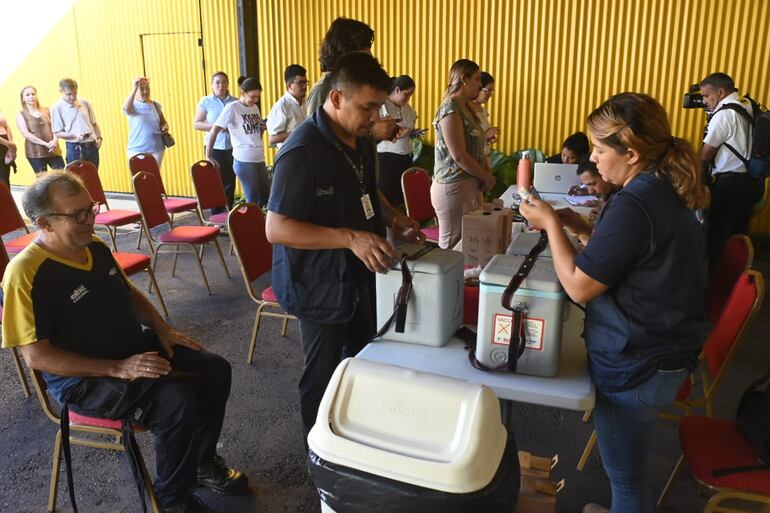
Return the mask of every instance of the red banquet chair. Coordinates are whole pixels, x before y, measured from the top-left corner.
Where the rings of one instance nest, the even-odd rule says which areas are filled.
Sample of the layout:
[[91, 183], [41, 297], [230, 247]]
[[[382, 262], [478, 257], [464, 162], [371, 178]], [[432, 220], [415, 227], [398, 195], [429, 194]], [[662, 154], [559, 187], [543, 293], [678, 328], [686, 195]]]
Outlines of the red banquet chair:
[[164, 208], [171, 216], [172, 223], [174, 214], [189, 211], [197, 214], [197, 201], [193, 199], [183, 198], [169, 198], [166, 191], [159, 168], [155, 159], [151, 154], [141, 153], [131, 157], [129, 160], [129, 166], [133, 177], [140, 172], [152, 175], [158, 183], [163, 200]]
[[[69, 442], [71, 446], [85, 446], [120, 451], [124, 450], [122, 439], [121, 421], [85, 416], [69, 411]], [[54, 442], [48, 504], [47, 510], [52, 513], [56, 508], [58, 486], [62, 454], [62, 435], [60, 427], [55, 434]], [[35, 390], [44, 413], [50, 419], [59, 427], [61, 423], [59, 415], [53, 406], [47, 392], [47, 386], [39, 371], [30, 369]], [[155, 493], [154, 488], [140, 450], [137, 445], [136, 450], [139, 467], [153, 513], [163, 513]], [[143, 428], [134, 425], [134, 432], [143, 432]], [[96, 470], [99, 471], [98, 464]]]
[[6, 251], [10, 254], [17, 254], [23, 250], [27, 245], [35, 239], [36, 233], [30, 232], [17, 207], [9, 187], [5, 182], [0, 182], [0, 236], [23, 229], [27, 233], [8, 241], [3, 241]]
[[[272, 247], [265, 234], [265, 217], [258, 205], [251, 203], [247, 203], [235, 207], [230, 211], [228, 219], [228, 228], [236, 254], [238, 258], [248, 295], [257, 305], [255, 322], [247, 355], [247, 363], [252, 364], [261, 318], [262, 316], [275, 317], [283, 319], [281, 335], [285, 337], [288, 321], [297, 318], [284, 311], [278, 302], [272, 287], [268, 287], [259, 294], [254, 290], [253, 282], [271, 269], [272, 265]], [[269, 308], [279, 311], [264, 311]]]
[[[708, 418], [713, 416], [711, 401], [713, 394], [734, 354], [735, 349], [747, 326], [761, 306], [764, 296], [764, 279], [762, 274], [754, 270], [746, 270], [741, 274], [725, 304], [718, 323], [714, 327], [703, 349], [703, 360], [700, 365], [705, 393], [704, 397], [694, 401], [678, 401], [679, 405], [689, 413], [696, 405], [705, 404]], [[658, 499], [658, 506], [662, 504], [683, 463], [684, 455], [678, 461]]]
[[708, 286], [706, 292], [706, 308], [708, 316], [712, 323], [716, 323], [735, 283], [743, 272], [753, 266], [754, 250], [750, 237], [743, 235], [737, 234], [730, 237], [721, 253], [718, 261], [713, 267], [714, 271], [710, 273]]
[[[78, 160], [66, 165], [65, 170], [77, 175], [83, 182], [92, 200], [105, 207], [106, 211], [100, 211], [95, 218], [94, 224], [103, 226], [107, 229], [112, 243], [113, 251], [118, 251], [116, 237], [118, 227], [129, 225], [136, 223], [141, 223], [141, 215], [138, 211], [126, 210], [110, 209], [105, 193], [96, 168], [93, 163], [83, 160]], [[140, 227], [138, 231], [137, 246], [137, 250], [141, 242], [142, 231]]]
[[223, 208], [227, 211], [227, 200], [225, 192], [219, 172], [213, 163], [207, 160], [202, 160], [193, 164], [190, 171], [197, 199], [198, 215], [203, 220], [206, 225], [227, 227], [228, 211], [217, 214], [213, 214], [207, 219], [204, 215], [204, 211], [215, 208]]
[[407, 215], [422, 225], [427, 222], [432, 222], [434, 225], [422, 228], [422, 232], [428, 241], [434, 242], [438, 242], [439, 233], [439, 229], [436, 223], [436, 215], [432, 206], [430, 194], [431, 180], [429, 174], [423, 168], [413, 167], [408, 169], [402, 174], [401, 179], [402, 189]]
[[[166, 247], [173, 247], [174, 261], [171, 276], [175, 275], [179, 246], [186, 246], [195, 254], [207, 291], [211, 293], [208, 281], [202, 263], [203, 250], [207, 244], [213, 244], [218, 253], [226, 275], [230, 277], [218, 240], [219, 228], [204, 226], [188, 226], [172, 227], [168, 214], [164, 206], [162, 194], [160, 187], [154, 176], [140, 171], [133, 178], [133, 186], [142, 216], [147, 237], [153, 256], [152, 269], [155, 270], [159, 253]], [[169, 225], [170, 229], [159, 235], [157, 239], [152, 236], [151, 229], [163, 225]], [[157, 243], [157, 248], [153, 246], [153, 242]], [[200, 246], [200, 252], [195, 248]]]
[[[757, 465], [758, 457], [756, 449], [740, 430], [736, 421], [704, 417], [690, 416], [684, 418], [679, 426], [679, 436], [683, 454], [678, 463], [677, 472], [685, 460], [691, 474], [699, 484], [717, 492], [709, 499], [702, 513], [722, 512], [731, 513], [758, 511], [767, 511], [767, 507], [770, 503], [770, 468], [760, 469], [754, 471], [715, 476], [713, 472], [724, 469], [739, 467], [752, 467]], [[749, 509], [737, 509], [736, 500], [757, 505], [765, 505], [764, 510], [753, 507]], [[733, 504], [722, 504], [729, 501]]]
[[151, 264], [152, 260], [149, 256], [143, 254], [137, 253], [114, 252], [112, 255], [123, 270], [124, 274], [128, 277], [143, 271], [148, 273], [150, 284], [149, 291], [152, 292], [153, 286], [157, 292], [158, 298], [163, 311], [167, 318], [169, 315], [159, 287], [157, 283], [153, 269]]

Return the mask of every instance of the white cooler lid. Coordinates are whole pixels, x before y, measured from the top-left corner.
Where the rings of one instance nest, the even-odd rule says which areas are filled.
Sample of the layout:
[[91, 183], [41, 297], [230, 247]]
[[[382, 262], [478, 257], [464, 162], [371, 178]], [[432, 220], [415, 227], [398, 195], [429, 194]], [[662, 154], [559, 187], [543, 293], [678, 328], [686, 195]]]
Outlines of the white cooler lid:
[[[436, 275], [444, 274], [454, 267], [463, 264], [464, 260], [463, 253], [439, 248], [435, 247], [415, 260], [408, 260], [408, 268], [413, 273], [422, 273]], [[392, 266], [391, 271], [401, 271], [400, 258], [402, 254], [413, 255], [427, 247], [425, 245], [411, 244], [402, 244], [395, 247], [395, 251], [400, 259]]]
[[322, 458], [330, 462], [399, 481], [450, 493], [471, 493], [487, 486], [497, 471], [505, 449], [507, 432], [500, 419], [499, 403], [491, 389], [479, 384], [355, 358], [348, 358], [338, 366], [327, 388], [319, 408], [317, 420], [308, 437], [308, 446]]
[[[479, 280], [483, 284], [502, 286], [506, 287], [526, 257], [522, 255], [495, 255], [481, 272]], [[555, 271], [552, 259], [538, 259], [527, 277], [518, 288], [524, 289], [548, 292], [562, 292], [563, 290]]]
[[[521, 232], [519, 233], [515, 233], [512, 240], [507, 249], [506, 254], [509, 255], [528, 255], [531, 250], [538, 242], [540, 238], [540, 232]], [[545, 249], [538, 257], [552, 258], [550, 242]], [[567, 234], [568, 238], [574, 247], [577, 249], [579, 243], [577, 238]]]

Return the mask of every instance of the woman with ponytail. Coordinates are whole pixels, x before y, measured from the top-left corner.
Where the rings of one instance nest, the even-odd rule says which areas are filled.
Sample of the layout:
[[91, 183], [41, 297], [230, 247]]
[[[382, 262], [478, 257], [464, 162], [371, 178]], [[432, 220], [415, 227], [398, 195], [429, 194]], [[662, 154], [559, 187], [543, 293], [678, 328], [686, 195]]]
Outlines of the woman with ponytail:
[[597, 390], [594, 420], [602, 461], [613, 491], [611, 511], [595, 504], [586, 505], [583, 513], [653, 513], [650, 461], [655, 421], [663, 408], [672, 403], [678, 390], [696, 363], [708, 330], [704, 305], [705, 270], [703, 229], [695, 212], [706, 201], [699, 180], [701, 173], [699, 160], [690, 143], [672, 136], [669, 121], [661, 105], [650, 96], [626, 92], [610, 98], [588, 116], [588, 130], [594, 146], [592, 157], [603, 179], [621, 188], [607, 203], [585, 248], [578, 255], [568, 240], [558, 216], [547, 203], [532, 199], [519, 207], [529, 223], [548, 233], [555, 270], [567, 294], [576, 302], [586, 302], [585, 335], [591, 377]]

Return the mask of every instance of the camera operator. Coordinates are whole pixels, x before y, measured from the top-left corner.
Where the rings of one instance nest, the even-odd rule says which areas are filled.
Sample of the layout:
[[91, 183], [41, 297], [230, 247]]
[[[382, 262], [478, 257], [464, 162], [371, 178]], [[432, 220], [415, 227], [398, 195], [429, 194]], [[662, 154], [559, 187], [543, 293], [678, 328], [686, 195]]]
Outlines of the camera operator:
[[707, 127], [700, 155], [705, 170], [710, 170], [711, 176], [710, 184], [711, 200], [708, 217], [707, 246], [709, 265], [714, 266], [729, 237], [736, 233], [747, 234], [753, 205], [762, 198], [763, 191], [762, 180], [750, 176], [744, 164], [728, 146], [745, 158], [750, 155], [752, 144], [752, 121], [754, 114], [751, 102], [739, 95], [731, 77], [723, 73], [712, 73], [702, 80], [699, 85], [705, 107], [712, 114]]

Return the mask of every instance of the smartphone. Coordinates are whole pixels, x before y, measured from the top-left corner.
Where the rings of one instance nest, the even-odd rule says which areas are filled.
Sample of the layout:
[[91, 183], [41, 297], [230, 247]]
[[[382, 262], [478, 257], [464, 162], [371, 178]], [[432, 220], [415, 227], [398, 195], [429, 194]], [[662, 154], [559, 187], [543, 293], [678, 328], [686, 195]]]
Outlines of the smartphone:
[[520, 187], [518, 192], [520, 197], [522, 201], [528, 201], [529, 203], [530, 198], [539, 199], [537, 200], [542, 200], [542, 198], [537, 190], [532, 185], [528, 190], [522, 187]]
[[536, 198], [534, 199], [542, 200], [542, 198], [541, 196], [534, 186], [531, 186], [529, 189], [529, 193], [531, 197]]

